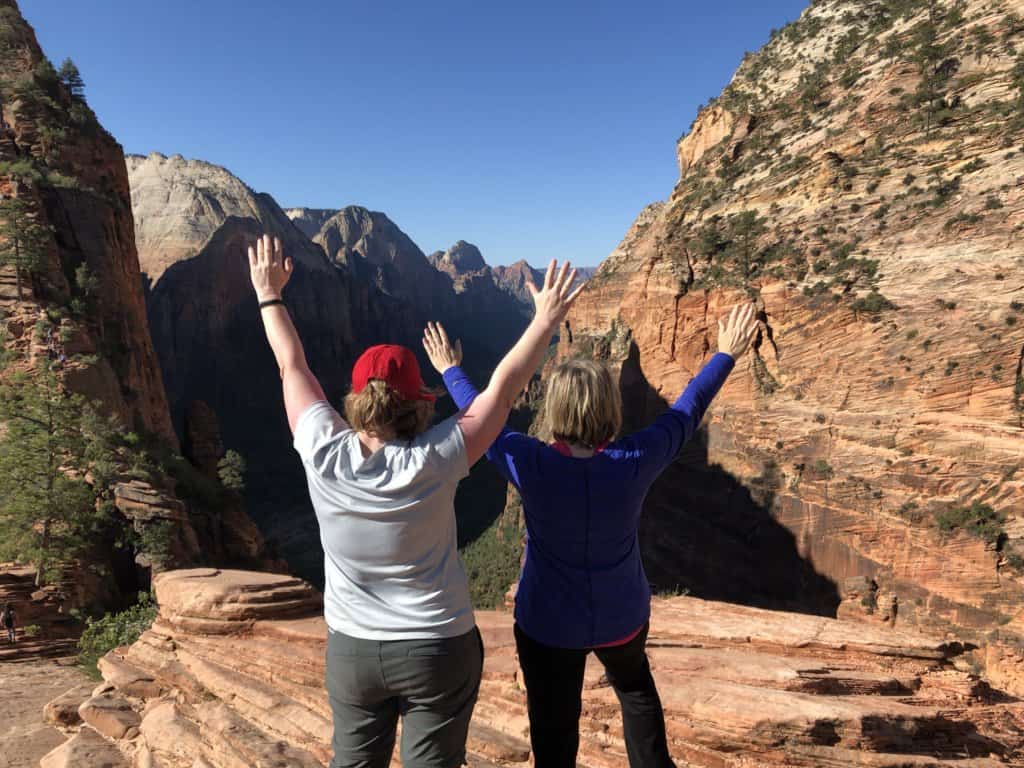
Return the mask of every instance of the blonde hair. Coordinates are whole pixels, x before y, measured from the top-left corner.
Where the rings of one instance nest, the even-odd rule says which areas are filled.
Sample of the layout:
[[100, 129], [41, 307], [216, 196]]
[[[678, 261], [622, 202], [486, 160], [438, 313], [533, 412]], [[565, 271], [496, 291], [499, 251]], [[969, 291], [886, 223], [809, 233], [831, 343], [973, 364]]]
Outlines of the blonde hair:
[[407, 400], [380, 379], [370, 379], [360, 393], [351, 392], [346, 396], [344, 406], [346, 418], [354, 429], [378, 437], [384, 437], [393, 432], [396, 439], [411, 440], [426, 430], [433, 416], [434, 402], [419, 400]]
[[544, 408], [545, 424], [554, 439], [594, 449], [612, 440], [622, 426], [622, 405], [621, 394], [606, 365], [583, 357], [562, 362], [553, 370], [547, 385]]

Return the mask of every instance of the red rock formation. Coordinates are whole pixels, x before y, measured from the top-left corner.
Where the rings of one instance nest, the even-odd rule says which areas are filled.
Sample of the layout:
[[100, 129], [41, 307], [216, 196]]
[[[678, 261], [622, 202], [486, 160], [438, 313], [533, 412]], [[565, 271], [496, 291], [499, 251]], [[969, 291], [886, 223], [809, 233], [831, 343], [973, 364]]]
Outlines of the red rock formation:
[[[664, 703], [672, 754], [681, 765], [733, 768], [759, 765], [834, 766], [995, 768], [1024, 758], [1024, 721], [1019, 706], [1007, 702], [969, 671], [960, 671], [961, 646], [924, 635], [798, 614], [784, 614], [682, 597], [655, 601], [649, 655]], [[130, 764], [230, 768], [255, 765], [324, 766], [329, 758], [331, 719], [323, 683], [325, 630], [316, 593], [294, 578], [234, 571], [195, 570], [166, 573], [155, 580], [161, 616], [135, 645], [109, 653], [99, 664], [107, 684], [79, 709], [88, 727], [108, 735]], [[528, 727], [509, 614], [482, 612], [477, 614], [486, 649], [484, 678], [470, 733], [470, 766], [528, 766]], [[579, 763], [583, 768], [618, 768], [626, 764], [618, 704], [593, 657], [586, 674]]]
[[[664, 588], [681, 585], [704, 597], [859, 618], [1012, 646], [1024, 635], [1024, 438], [1021, 410], [1024, 296], [1016, 244], [1024, 221], [1024, 161], [1019, 104], [1011, 73], [1024, 30], [1011, 13], [1024, 10], [1021, 2], [937, 4], [934, 16], [942, 57], [925, 65], [941, 84], [941, 100], [922, 105], [909, 96], [922, 85], [920, 36], [928, 33], [926, 3], [908, 3], [901, 19], [877, 4], [850, 14], [839, 2], [820, 2], [743, 64], [721, 98], [702, 113], [679, 147], [681, 178], [668, 200], [647, 208], [600, 268], [572, 313], [558, 355], [595, 354], [619, 370], [629, 428], [645, 423], [670, 401], [716, 349], [715, 319], [738, 301], [755, 300], [764, 322], [762, 334], [722, 391], [699, 438], [657, 484], [648, 499], [641, 537], [649, 577]], [[978, 502], [1002, 518], [988, 527], [957, 520], [951, 512]], [[1012, 656], [992, 651], [993, 663], [1010, 663], [1000, 679], [1021, 678]], [[975, 44], [983, 32], [1000, 42]]]
[[[84, 264], [99, 280], [88, 311], [68, 329], [90, 349], [103, 353], [92, 366], [76, 370], [68, 382], [72, 389], [102, 402], [123, 417], [125, 423], [175, 444], [157, 360], [149, 337], [139, 271], [126, 170], [121, 147], [99, 124], [87, 105], [73, 98], [46, 73], [48, 65], [31, 28], [20, 17], [15, 0], [0, 0], [6, 49], [0, 63], [0, 99], [3, 125], [0, 129], [0, 190], [7, 195], [13, 190], [37, 204], [41, 222], [50, 225], [54, 236], [51, 262], [37, 274], [29, 291], [28, 305], [63, 305], [80, 290], [72, 283], [76, 270]], [[0, 301], [5, 313], [16, 314], [25, 307], [2, 291]], [[34, 82], [33, 88], [51, 101], [41, 102], [24, 98], [17, 89]], [[35, 174], [12, 169], [33, 167]]]
[[[142, 444], [164, 444], [153, 452], [174, 456], [178, 446], [147, 321], [126, 165], [120, 145], [102, 128], [82, 98], [70, 95], [40, 50], [31, 29], [20, 17], [14, 2], [0, 2], [0, 28], [5, 54], [0, 61], [0, 101], [4, 110], [0, 134], [0, 191], [31, 201], [37, 208], [38, 221], [53, 230], [51, 260], [32, 272], [23, 299], [8, 287], [7, 274], [0, 282], [0, 315], [7, 344], [19, 353], [18, 367], [47, 365], [59, 371], [65, 387], [119, 415], [126, 429], [142, 433]], [[115, 505], [123, 518], [119, 523], [138, 534], [167, 533], [167, 551], [154, 563], [151, 555], [139, 554], [136, 573], [129, 552], [115, 551], [109, 536], [94, 544], [93, 563], [67, 564], [73, 576], [62, 586], [69, 607], [106, 605], [146, 583], [146, 568], [206, 562], [257, 565], [264, 561], [260, 536], [237, 503], [220, 512], [176, 497], [175, 482], [165, 475], [146, 482], [126, 479], [115, 487]], [[44, 335], [33, 332], [38, 320], [45, 319], [55, 327]], [[200, 228], [204, 218], [197, 213], [192, 223]], [[81, 280], [81, 270], [87, 270], [92, 280]]]

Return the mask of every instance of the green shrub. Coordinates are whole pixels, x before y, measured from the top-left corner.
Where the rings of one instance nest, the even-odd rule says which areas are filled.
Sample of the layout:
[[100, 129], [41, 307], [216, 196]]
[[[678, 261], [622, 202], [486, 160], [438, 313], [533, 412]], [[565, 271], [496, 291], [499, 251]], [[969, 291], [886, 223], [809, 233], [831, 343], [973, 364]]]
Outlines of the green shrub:
[[954, 508], [936, 514], [936, 523], [940, 531], [948, 534], [958, 529], [994, 545], [1004, 533], [1003, 525], [1006, 517], [1001, 513], [996, 512], [991, 506], [975, 501], [968, 507]]
[[950, 230], [961, 225], [971, 226], [983, 221], [983, 216], [976, 213], [970, 214], [962, 212], [946, 221], [943, 229]]
[[508, 589], [518, 578], [522, 553], [522, 533], [513, 525], [502, 525], [495, 523], [478, 538], [464, 547], [460, 552], [470, 585], [471, 596], [474, 607], [478, 609], [492, 609], [502, 606]]
[[897, 510], [897, 514], [901, 517], [912, 523], [919, 523], [924, 520], [923, 513], [915, 502], [907, 501]]
[[98, 660], [113, 648], [133, 644], [145, 630], [150, 627], [157, 614], [157, 607], [147, 592], [141, 592], [135, 605], [119, 613], [108, 614], [98, 620], [88, 619], [86, 628], [79, 641], [78, 663], [89, 676], [99, 680], [100, 675], [97, 666]]
[[861, 297], [854, 301], [852, 307], [855, 312], [869, 314], [877, 314], [885, 310], [894, 308], [894, 304], [876, 290], [872, 288], [872, 291], [865, 296]]

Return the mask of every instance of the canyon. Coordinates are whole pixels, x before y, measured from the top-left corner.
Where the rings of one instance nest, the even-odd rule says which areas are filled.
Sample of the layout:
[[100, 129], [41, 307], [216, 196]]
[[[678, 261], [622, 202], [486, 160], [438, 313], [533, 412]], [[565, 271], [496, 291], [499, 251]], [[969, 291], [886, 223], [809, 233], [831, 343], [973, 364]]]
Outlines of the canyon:
[[[650, 656], [662, 689], [675, 759], [697, 766], [996, 766], [1024, 761], [1024, 424], [1024, 79], [1024, 0], [967, 0], [963, 2], [817, 0], [759, 51], [747, 55], [725, 91], [703, 108], [677, 146], [679, 181], [667, 199], [649, 205], [589, 280], [548, 365], [577, 354], [605, 360], [618, 376], [627, 430], [648, 423], [715, 351], [717, 318], [738, 302], [756, 302], [762, 331], [723, 389], [699, 434], [650, 492], [640, 533], [646, 571], [661, 597], [654, 600]], [[44, 365], [49, 352], [32, 331], [40, 315], [83, 296], [73, 276], [83, 263], [98, 277], [98, 299], [83, 312], [63, 312], [64, 382], [183, 458], [211, 483], [226, 448], [240, 450], [249, 462], [247, 497], [194, 498], [184, 485], [123, 479], [116, 491], [117, 510], [135, 531], [162, 520], [175, 528], [175, 561], [159, 566], [136, 551], [122, 593], [153, 579], [160, 617], [136, 643], [110, 652], [99, 665], [105, 682], [48, 710], [69, 739], [43, 759], [43, 768], [101, 765], [200, 768], [324, 765], [331, 725], [322, 686], [324, 629], [317, 590], [284, 568], [315, 576], [320, 555], [297, 461], [279, 462], [287, 438], [274, 363], [264, 344], [245, 268], [245, 244], [261, 230], [282, 237], [298, 268], [286, 295], [314, 367], [332, 398], [344, 391], [352, 359], [367, 344], [386, 339], [414, 345], [425, 319], [442, 319], [464, 338], [479, 379], [523, 322], [528, 263], [492, 268], [469, 242], [427, 256], [384, 214], [359, 207], [285, 210], [219, 166], [175, 156], [130, 156], [59, 87], [36, 112], [2, 83], [38, 77], [43, 54], [12, 0], [0, 0], [5, 44], [21, 53], [1, 59], [0, 192], [29, 200], [53, 231], [46, 262], [19, 297], [11, 270], [0, 270], [5, 349]], [[488, 654], [470, 745], [472, 766], [529, 765], [525, 706], [507, 611], [478, 612]], [[587, 672], [580, 765], [601, 768], [625, 764], [618, 708], [599, 667]], [[517, 501], [492, 474], [476, 474], [463, 492], [488, 500], [486, 510], [460, 519], [460, 533], [478, 536], [494, 520], [523, 527]], [[69, 578], [59, 587], [81, 605], [101, 589], [87, 578]], [[526, 411], [543, 397], [543, 374], [523, 401]]]

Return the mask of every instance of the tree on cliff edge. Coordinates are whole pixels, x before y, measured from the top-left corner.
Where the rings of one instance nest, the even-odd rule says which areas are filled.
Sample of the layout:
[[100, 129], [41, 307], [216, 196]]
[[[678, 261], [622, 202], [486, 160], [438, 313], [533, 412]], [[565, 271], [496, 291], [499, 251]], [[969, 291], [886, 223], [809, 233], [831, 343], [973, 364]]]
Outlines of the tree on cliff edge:
[[112, 466], [109, 421], [97, 415], [81, 396], [67, 394], [52, 370], [13, 374], [0, 390], [0, 558], [32, 564], [37, 570], [36, 584], [42, 584], [59, 569], [60, 564], [78, 557], [103, 536], [109, 514], [109, 505], [98, 504], [96, 488], [106, 479], [105, 468]]
[[83, 101], [85, 100], [84, 89], [85, 91], [85, 84], [77, 67], [74, 63], [71, 58], [66, 58], [58, 71], [58, 76], [73, 98]]
[[36, 214], [28, 202], [22, 198], [8, 198], [0, 201], [0, 265], [9, 265], [14, 267], [16, 272], [17, 292], [19, 300], [23, 298], [22, 284], [24, 275], [40, 268], [45, 262], [50, 241], [50, 230], [39, 222]]

